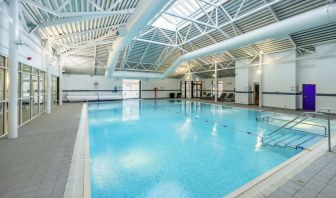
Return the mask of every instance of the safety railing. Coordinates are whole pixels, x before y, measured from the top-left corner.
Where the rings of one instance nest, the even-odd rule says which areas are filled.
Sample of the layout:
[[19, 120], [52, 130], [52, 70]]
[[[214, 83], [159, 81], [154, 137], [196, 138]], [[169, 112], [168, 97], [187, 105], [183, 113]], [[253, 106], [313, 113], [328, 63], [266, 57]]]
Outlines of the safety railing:
[[328, 151], [330, 152], [332, 151], [331, 148], [332, 150], [331, 145], [331, 136], [330, 121], [330, 117], [327, 115], [321, 112], [330, 113], [331, 113], [332, 110], [335, 110], [335, 108], [321, 108], [316, 111], [316, 112], [325, 115], [323, 116], [327, 118], [328, 132]]
[[[312, 117], [314, 118], [317, 117], [323, 118], [327, 120], [327, 128], [328, 144], [328, 151], [331, 152], [331, 141], [330, 124], [330, 117], [327, 115], [321, 112], [317, 111], [318, 112], [305, 112], [291, 120], [280, 127], [273, 131], [269, 134], [267, 135], [269, 136], [273, 135], [283, 129], [290, 125], [290, 124], [295, 122], [294, 126], [295, 126], [301, 123], [305, 120]], [[301, 118], [304, 117], [303, 119], [297, 122], [294, 121], [296, 121], [300, 118]], [[292, 125], [291, 127], [293, 127]]]
[[267, 112], [271, 112], [276, 108], [270, 108], [272, 109], [268, 109], [260, 111], [259, 111], [256, 117], [256, 121], [260, 120], [262, 114]]
[[88, 99], [86, 98], [82, 98], [81, 101], [81, 103], [85, 103], [84, 102], [88, 103]]
[[[291, 126], [288, 128], [293, 128], [298, 125], [300, 124], [301, 125], [306, 125], [310, 126], [319, 127], [323, 129], [325, 137], [327, 134], [327, 128], [326, 126], [310, 123], [302, 122], [309, 118], [310, 117], [306, 117], [306, 118], [303, 119], [305, 120], [301, 120], [297, 122], [292, 122], [295, 124]], [[269, 120], [289, 121], [287, 119], [283, 119], [275, 117], [267, 116], [269, 117], [264, 117], [263, 120], [265, 123], [270, 124], [271, 121]]]

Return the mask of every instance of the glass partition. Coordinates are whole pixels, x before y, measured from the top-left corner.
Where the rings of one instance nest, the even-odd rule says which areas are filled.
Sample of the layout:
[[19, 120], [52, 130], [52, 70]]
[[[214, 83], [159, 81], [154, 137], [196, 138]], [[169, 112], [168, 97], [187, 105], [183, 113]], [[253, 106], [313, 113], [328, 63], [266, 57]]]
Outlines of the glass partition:
[[6, 85], [7, 65], [7, 61], [5, 57], [1, 56], [0, 57], [0, 137], [4, 135], [7, 132], [5, 123], [6, 119], [7, 96], [6, 91]]
[[[45, 111], [46, 85], [46, 76], [45, 72], [27, 65], [20, 63], [18, 67], [18, 125], [22, 125]], [[10, 67], [9, 63], [6, 57], [0, 56], [0, 137], [4, 136], [4, 135], [8, 130], [7, 118], [8, 116], [8, 84], [7, 79], [9, 74], [8, 73], [7, 68]], [[56, 91], [57, 93], [57, 86]]]
[[31, 77], [30, 73], [22, 73], [27, 70], [22, 70], [21, 77], [21, 96], [22, 94], [21, 103], [21, 114], [22, 112], [21, 119], [21, 123], [24, 123], [31, 119], [30, 107], [31, 101], [30, 102], [31, 91], [30, 93], [31, 85]]
[[18, 78], [19, 82], [19, 91], [18, 98], [19, 108], [18, 112], [19, 118], [19, 125], [23, 124], [27, 122], [33, 118], [39, 115], [45, 111], [45, 107], [46, 85], [46, 76], [45, 72], [35, 68], [22, 64], [20, 64], [19, 74]]

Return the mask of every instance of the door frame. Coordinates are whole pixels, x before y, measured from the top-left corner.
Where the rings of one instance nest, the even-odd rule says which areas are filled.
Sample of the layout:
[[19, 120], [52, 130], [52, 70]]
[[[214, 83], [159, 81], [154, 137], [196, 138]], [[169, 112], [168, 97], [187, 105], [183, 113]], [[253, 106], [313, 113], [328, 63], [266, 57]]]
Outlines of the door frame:
[[[192, 98], [201, 98], [202, 96], [202, 81], [192, 81], [191, 84], [191, 94]], [[196, 96], [194, 96], [194, 88], [198, 87], [196, 86], [200, 86], [200, 90], [199, 97], [197, 97], [197, 88], [196, 91]]]
[[[253, 85], [253, 101], [252, 102], [255, 106], [257, 104], [256, 101], [256, 96], [258, 95], [258, 104], [260, 104], [260, 100], [259, 96], [261, 89], [260, 91], [260, 86], [259, 82], [254, 82]], [[255, 90], [256, 86], [257, 85], [259, 89], [259, 93], [257, 94], [256, 92], [256, 88]]]
[[[305, 110], [316, 110], [316, 84], [302, 84], [302, 109]], [[304, 94], [305, 96], [304, 91], [304, 86], [306, 85], [313, 85], [315, 88], [315, 93], [314, 100], [315, 104], [314, 105], [314, 109], [304, 109], [305, 103]]]
[[143, 98], [142, 97], [142, 82], [143, 81], [139, 80], [139, 99]]
[[182, 96], [182, 87], [184, 84], [184, 98], [186, 98], [186, 81], [180, 81], [180, 86], [181, 98]]

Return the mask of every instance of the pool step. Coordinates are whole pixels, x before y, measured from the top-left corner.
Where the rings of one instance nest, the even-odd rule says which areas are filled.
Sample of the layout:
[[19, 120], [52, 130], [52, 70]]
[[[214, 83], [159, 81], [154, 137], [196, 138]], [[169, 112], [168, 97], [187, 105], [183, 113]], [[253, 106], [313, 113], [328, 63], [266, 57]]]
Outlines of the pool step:
[[300, 148], [302, 149], [307, 148], [311, 146], [319, 141], [325, 137], [315, 135], [307, 134], [296, 135], [294, 134], [275, 134], [270, 136], [263, 139], [263, 145], [273, 146], [288, 147], [296, 149]]

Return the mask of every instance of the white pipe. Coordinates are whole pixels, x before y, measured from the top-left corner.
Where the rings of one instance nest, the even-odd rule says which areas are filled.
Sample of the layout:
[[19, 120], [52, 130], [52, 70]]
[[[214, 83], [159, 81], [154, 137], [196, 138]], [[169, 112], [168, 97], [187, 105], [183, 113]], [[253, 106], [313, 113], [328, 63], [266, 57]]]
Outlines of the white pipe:
[[249, 45], [250, 44], [267, 39], [277, 39], [282, 38], [290, 34], [322, 25], [328, 24], [336, 21], [336, 3], [332, 3], [303, 13], [278, 22], [268, 25], [246, 33], [235, 37], [191, 52], [183, 55], [177, 58], [174, 62], [164, 73], [161, 77], [165, 78], [175, 71], [178, 66], [185, 61], [206, 56], [218, 53], [222, 53], [225, 51]]
[[113, 77], [121, 78], [126, 79], [148, 79], [146, 78], [155, 79], [160, 79], [162, 75], [162, 73], [144, 72], [137, 72], [119, 71], [114, 71], [113, 73]]
[[259, 82], [259, 106], [260, 108], [262, 107], [263, 97], [262, 99], [263, 95], [262, 93], [263, 91], [263, 72], [262, 65], [263, 55], [264, 54], [260, 53], [259, 58], [259, 79], [260, 77]]
[[59, 90], [58, 90], [59, 92], [59, 105], [62, 105], [63, 99], [63, 78], [62, 65], [63, 63], [61, 59], [61, 62], [59, 64], [59, 88], [58, 86]]
[[10, 12], [13, 20], [11, 24], [10, 25], [9, 34], [10, 40], [9, 38], [10, 46], [10, 55], [11, 67], [9, 67], [10, 80], [9, 81], [10, 85], [9, 86], [9, 101], [8, 118], [9, 128], [8, 137], [11, 138], [17, 138], [18, 136], [18, 122], [17, 124], [18, 118], [18, 63], [18, 45], [15, 43], [18, 41], [19, 35], [19, 28], [18, 5], [18, 0], [11, 0], [10, 3]]
[[[252, 44], [256, 42], [268, 39], [276, 39], [283, 38], [293, 33], [305, 30], [330, 23], [335, 22], [336, 20], [336, 3], [332, 3], [306, 12], [305, 12], [281, 21], [268, 25], [246, 33], [223, 41], [200, 49], [190, 52], [178, 57], [170, 67], [162, 74], [157, 74], [153, 75], [153, 78], [165, 78], [175, 71], [178, 66], [185, 61], [214, 54], [218, 53], [222, 53], [225, 51], [238, 48]], [[134, 72], [128, 72], [128, 77], [133, 78], [138, 78], [142, 76], [138, 74], [131, 74]], [[113, 74], [114, 77], [119, 77], [117, 73]]]
[[112, 46], [111, 53], [110, 51], [107, 65], [107, 69], [106, 73], [111, 77], [115, 77], [114, 72], [116, 64], [118, 60], [119, 55], [123, 48], [130, 44], [133, 39], [140, 33], [155, 16], [155, 15], [160, 14], [160, 11], [170, 2], [166, 0], [141, 0], [138, 5], [135, 12], [133, 13], [126, 26], [119, 34], [119, 37], [115, 41]]
[[215, 63], [215, 102], [217, 102], [218, 93], [218, 89], [217, 74], [217, 60]]

